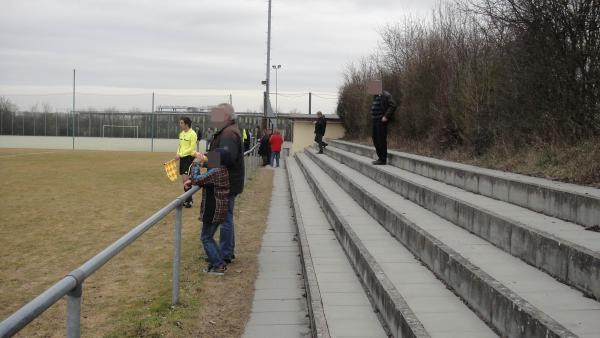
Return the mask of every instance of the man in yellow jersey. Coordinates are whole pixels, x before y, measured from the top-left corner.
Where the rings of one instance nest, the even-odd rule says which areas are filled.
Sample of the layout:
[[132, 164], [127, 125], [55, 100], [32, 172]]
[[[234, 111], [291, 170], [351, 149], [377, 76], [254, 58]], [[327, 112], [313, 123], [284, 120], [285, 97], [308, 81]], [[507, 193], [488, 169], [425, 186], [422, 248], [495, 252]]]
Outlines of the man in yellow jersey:
[[[179, 121], [180, 132], [179, 135], [179, 146], [177, 151], [176, 158], [180, 161], [179, 166], [179, 172], [182, 179], [182, 183], [184, 183], [184, 191], [188, 190], [192, 187], [186, 187], [185, 183], [189, 178], [189, 170], [195, 157], [196, 153], [197, 134], [195, 132], [191, 127], [191, 120], [187, 117], [182, 117]], [[183, 204], [184, 207], [191, 208], [193, 201], [191, 195]]]

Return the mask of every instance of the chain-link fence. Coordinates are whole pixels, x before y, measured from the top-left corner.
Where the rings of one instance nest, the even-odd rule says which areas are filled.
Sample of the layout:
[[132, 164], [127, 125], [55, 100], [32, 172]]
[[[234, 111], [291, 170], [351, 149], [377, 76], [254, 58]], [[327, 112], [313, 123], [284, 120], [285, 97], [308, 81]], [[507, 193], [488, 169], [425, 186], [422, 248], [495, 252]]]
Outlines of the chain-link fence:
[[[130, 112], [126, 113], [114, 112], [75, 112], [74, 114], [54, 112], [15, 112], [0, 110], [0, 135], [47, 136], [67, 136], [86, 137], [139, 138], [177, 138], [179, 133], [178, 120], [185, 115], [192, 120], [192, 127], [203, 135], [209, 126], [209, 117], [207, 113], [156, 113]], [[253, 132], [260, 126], [263, 118], [261, 114], [253, 113], [237, 113], [236, 120], [240, 128], [245, 128]], [[290, 120], [282, 116], [271, 120], [283, 132], [288, 142], [292, 134]]]

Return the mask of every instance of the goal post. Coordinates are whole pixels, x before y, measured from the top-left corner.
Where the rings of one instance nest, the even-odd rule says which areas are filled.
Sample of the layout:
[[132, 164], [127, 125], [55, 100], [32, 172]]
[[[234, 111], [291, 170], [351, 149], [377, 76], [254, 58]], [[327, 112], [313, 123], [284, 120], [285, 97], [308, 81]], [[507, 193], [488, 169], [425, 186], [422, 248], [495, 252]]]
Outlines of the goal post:
[[[135, 130], [135, 138], [139, 138], [139, 126], [135, 125], [103, 125], [102, 128], [102, 137], [105, 137], [105, 132], [106, 128], [122, 128], [120, 129], [130, 128], [134, 130]], [[111, 136], [114, 136], [114, 134], [111, 134]]]

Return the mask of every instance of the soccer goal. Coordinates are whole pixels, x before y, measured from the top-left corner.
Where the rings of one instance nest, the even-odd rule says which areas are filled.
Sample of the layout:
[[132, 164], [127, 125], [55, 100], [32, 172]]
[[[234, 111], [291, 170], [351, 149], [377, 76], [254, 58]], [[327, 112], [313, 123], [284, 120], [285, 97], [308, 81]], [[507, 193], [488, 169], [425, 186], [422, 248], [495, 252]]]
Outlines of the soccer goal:
[[135, 138], [139, 138], [139, 126], [127, 125], [103, 125], [102, 130], [102, 137], [105, 137], [105, 132], [106, 128], [117, 128], [115, 129], [109, 129], [111, 134], [110, 133], [111, 137], [115, 137], [115, 131], [118, 130], [122, 130], [121, 136], [122, 135], [124, 135], [124, 131], [128, 129], [125, 128], [129, 128], [135, 130]]

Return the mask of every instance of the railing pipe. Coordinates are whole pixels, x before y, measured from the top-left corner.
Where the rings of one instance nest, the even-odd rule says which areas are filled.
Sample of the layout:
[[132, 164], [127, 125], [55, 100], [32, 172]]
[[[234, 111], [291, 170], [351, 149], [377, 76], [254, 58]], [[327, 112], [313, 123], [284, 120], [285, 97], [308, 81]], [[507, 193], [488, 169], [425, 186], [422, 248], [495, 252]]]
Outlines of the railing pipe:
[[9, 337], [15, 334], [59, 300], [72, 289], [76, 287], [77, 283], [76, 279], [70, 276], [66, 276], [55, 284], [4, 320], [0, 324], [0, 337]]
[[80, 338], [80, 324], [82, 289], [82, 284], [79, 284], [72, 290], [67, 294], [67, 329], [66, 336], [69, 338]]
[[173, 260], [172, 283], [172, 305], [175, 305], [179, 303], [179, 288], [180, 266], [181, 239], [182, 215], [182, 207], [180, 204], [176, 209], [175, 219], [174, 234], [174, 249]]

